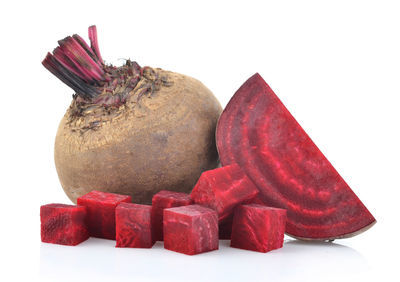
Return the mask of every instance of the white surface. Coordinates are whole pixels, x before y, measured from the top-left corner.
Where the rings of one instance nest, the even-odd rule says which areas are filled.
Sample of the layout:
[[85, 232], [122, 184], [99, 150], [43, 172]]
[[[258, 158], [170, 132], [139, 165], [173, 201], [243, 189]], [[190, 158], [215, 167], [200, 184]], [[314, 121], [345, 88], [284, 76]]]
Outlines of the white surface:
[[[398, 266], [399, 202], [400, 140], [399, 136], [400, 78], [399, 1], [269, 1], [251, 2], [183, 1], [179, 2], [159, 1], [96, 2], [87, 5], [84, 1], [43, 2], [33, 1], [3, 3], [0, 12], [1, 42], [0, 46], [1, 98], [1, 186], [2, 190], [1, 219], [1, 281], [102, 281], [336, 281], [375, 281], [385, 275], [385, 281], [398, 281]], [[57, 40], [76, 32], [87, 39], [87, 26], [97, 24], [102, 55], [109, 63], [122, 64], [121, 58], [131, 58], [142, 64], [177, 71], [197, 78], [210, 88], [224, 105], [243, 82], [255, 72], [260, 73], [377, 219], [378, 223], [369, 231], [351, 239], [338, 240], [333, 244], [309, 244], [293, 241], [287, 242], [282, 249], [266, 254], [262, 254], [229, 248], [227, 242], [222, 242], [220, 251], [190, 257], [164, 250], [159, 242], [152, 250], [116, 249], [113, 241], [92, 239], [76, 247], [57, 246], [40, 243], [39, 206], [51, 202], [69, 203], [59, 184], [53, 161], [53, 143], [59, 121], [70, 103], [72, 92], [39, 64], [46, 53], [55, 47]]]

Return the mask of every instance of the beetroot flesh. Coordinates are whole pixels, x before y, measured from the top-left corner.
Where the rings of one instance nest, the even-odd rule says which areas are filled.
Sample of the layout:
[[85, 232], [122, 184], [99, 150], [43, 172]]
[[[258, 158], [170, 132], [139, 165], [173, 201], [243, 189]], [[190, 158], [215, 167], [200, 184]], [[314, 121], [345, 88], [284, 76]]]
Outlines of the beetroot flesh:
[[211, 208], [217, 211], [220, 223], [227, 219], [233, 213], [233, 209], [238, 205], [255, 197], [258, 193], [258, 189], [240, 168], [237, 164], [233, 164], [228, 166], [206, 171], [202, 173], [198, 181], [192, 191], [190, 196], [195, 203], [201, 205]]
[[74, 246], [88, 239], [89, 235], [85, 222], [87, 212], [85, 207], [61, 204], [48, 204], [40, 207], [41, 229], [41, 242]]
[[[232, 227], [233, 219], [233, 214], [235, 213], [232, 213], [229, 217], [224, 220], [223, 222], [219, 223], [219, 239], [226, 240], [232, 239], [231, 238]], [[256, 196], [249, 200], [244, 201], [242, 204], [257, 204], [264, 205], [264, 202], [261, 200], [260, 195], [261, 194], [257, 194]]]
[[148, 205], [135, 204], [131, 203], [120, 203], [116, 208], [116, 247], [143, 248], [150, 248], [154, 245], [155, 241], [152, 234], [151, 213], [152, 207]]
[[164, 238], [164, 248], [177, 252], [189, 255], [193, 255], [218, 249], [219, 240], [218, 239], [218, 218], [217, 214], [214, 210], [198, 205], [190, 205], [165, 209], [164, 210], [164, 218], [163, 222]]
[[250, 204], [248, 205], [242, 205], [235, 209], [232, 227], [231, 244], [232, 247], [261, 252], [266, 252], [283, 247], [283, 243], [286, 221], [286, 210], [277, 208], [272, 208], [256, 204]]
[[103, 192], [97, 191], [92, 191], [88, 193], [77, 199], [77, 204], [87, 207], [87, 220], [86, 220], [90, 235], [90, 236], [95, 237], [114, 240], [116, 239], [115, 222], [115, 210], [118, 205], [123, 202], [131, 203], [131, 197], [129, 196]]
[[375, 223], [375, 219], [305, 132], [262, 78], [259, 74], [255, 74], [241, 86], [230, 101], [219, 119], [216, 136], [220, 160], [223, 166], [237, 163], [246, 173], [259, 189], [261, 198], [266, 205], [287, 209], [287, 218], [286, 233], [297, 238], [322, 240], [349, 237], [353, 236], [367, 229]]
[[189, 195], [185, 193], [162, 190], [154, 195], [152, 199], [152, 220], [154, 235], [156, 241], [163, 241], [163, 211], [165, 208], [169, 208], [189, 205], [193, 203]]

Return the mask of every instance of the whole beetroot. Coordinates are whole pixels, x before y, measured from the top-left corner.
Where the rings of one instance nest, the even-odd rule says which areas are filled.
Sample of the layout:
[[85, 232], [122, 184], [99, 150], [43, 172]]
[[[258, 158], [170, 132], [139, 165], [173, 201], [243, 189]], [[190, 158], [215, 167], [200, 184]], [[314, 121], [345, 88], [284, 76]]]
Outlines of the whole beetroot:
[[77, 34], [59, 41], [59, 46], [42, 61], [45, 67], [75, 91], [72, 103], [60, 123], [55, 142], [55, 163], [60, 181], [65, 192], [73, 202], [79, 197], [93, 190], [131, 195], [134, 203], [151, 203], [152, 196], [160, 190], [170, 190], [189, 193], [202, 172], [216, 167], [218, 163], [218, 156], [215, 143], [215, 128], [222, 109], [219, 103], [210, 90], [197, 80], [187, 76], [157, 68], [141, 67], [135, 62], [129, 60], [121, 67], [104, 64], [99, 51], [95, 25], [89, 28], [90, 47]]

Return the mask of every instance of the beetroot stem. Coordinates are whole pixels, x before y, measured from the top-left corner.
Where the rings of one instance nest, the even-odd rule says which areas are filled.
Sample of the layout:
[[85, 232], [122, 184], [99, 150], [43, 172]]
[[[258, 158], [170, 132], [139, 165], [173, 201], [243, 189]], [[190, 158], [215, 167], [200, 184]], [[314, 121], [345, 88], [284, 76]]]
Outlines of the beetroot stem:
[[69, 36], [59, 41], [59, 47], [54, 49], [53, 54], [48, 53], [42, 63], [46, 68], [67, 85], [73, 89], [77, 95], [85, 99], [92, 99], [101, 93], [101, 88], [108, 79], [105, 70], [105, 66], [101, 57], [98, 45], [96, 27], [92, 25], [89, 29], [89, 36], [91, 43], [91, 47], [78, 35]]
[[91, 44], [91, 48], [94, 52], [101, 63], [103, 64], [103, 61], [100, 52], [98, 44], [97, 33], [97, 29], [95, 25], [93, 25], [89, 27], [89, 37]]
[[48, 53], [45, 59], [43, 60], [42, 64], [52, 73], [63, 82], [71, 88], [80, 96], [85, 99], [90, 99], [98, 95], [99, 90], [95, 87], [89, 84], [84, 81], [78, 76], [64, 67], [51, 53]]

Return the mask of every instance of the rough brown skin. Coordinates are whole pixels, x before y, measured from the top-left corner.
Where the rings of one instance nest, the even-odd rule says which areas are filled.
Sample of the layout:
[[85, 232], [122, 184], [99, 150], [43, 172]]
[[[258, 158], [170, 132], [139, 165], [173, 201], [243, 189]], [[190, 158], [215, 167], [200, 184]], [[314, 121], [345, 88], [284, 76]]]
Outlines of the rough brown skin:
[[161, 190], [170, 190], [189, 193], [202, 172], [218, 166], [218, 156], [215, 143], [215, 128], [222, 109], [214, 95], [200, 82], [190, 77], [158, 69], [152, 69], [161, 77], [167, 78], [168, 82], [149, 95], [138, 97], [140, 88], [145, 82], [143, 78], [129, 96], [126, 102], [117, 109], [109, 111], [98, 109], [88, 110], [84, 116], [76, 116], [76, 108], [74, 101], [59, 125], [55, 143], [55, 162], [59, 178], [66, 194], [75, 204], [77, 198], [93, 190], [131, 195], [133, 202], [150, 204], [152, 196]]

